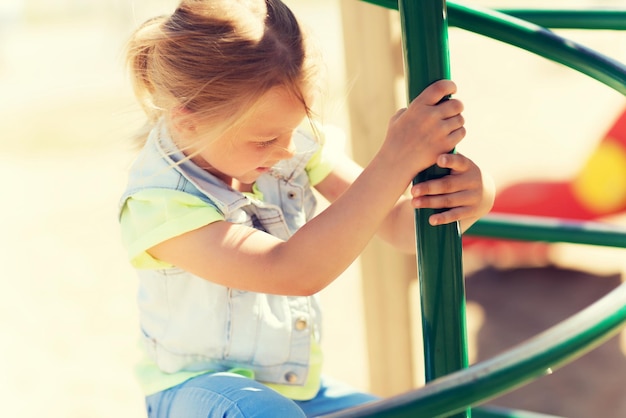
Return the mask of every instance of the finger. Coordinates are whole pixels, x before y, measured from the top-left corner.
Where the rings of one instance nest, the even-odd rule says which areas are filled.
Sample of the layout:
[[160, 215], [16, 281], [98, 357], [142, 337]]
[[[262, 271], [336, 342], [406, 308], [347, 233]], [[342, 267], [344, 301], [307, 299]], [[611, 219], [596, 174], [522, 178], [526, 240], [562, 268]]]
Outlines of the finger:
[[[452, 171], [451, 173], [442, 177], [418, 183], [412, 186], [410, 191], [413, 198], [417, 198], [423, 196], [448, 194], [466, 190], [473, 186], [475, 186], [473, 181], [466, 176], [460, 175], [454, 175], [458, 172]], [[455, 164], [449, 164], [448, 160], [454, 160], [454, 154], [443, 154], [438, 157], [437, 161], [437, 165], [443, 168], [452, 168], [454, 170]]]
[[436, 108], [440, 113], [443, 119], [445, 119], [456, 116], [460, 114], [464, 111], [464, 105], [460, 100], [456, 99], [448, 99], [436, 105]]
[[442, 148], [439, 149], [447, 152], [446, 153], [451, 151], [465, 138], [466, 134], [466, 130], [464, 126], [460, 126], [460, 119], [455, 122], [442, 121], [440, 127], [441, 131], [440, 131], [443, 136], [441, 142], [438, 143]]
[[434, 214], [429, 217], [429, 223], [434, 226], [439, 225], [448, 224], [453, 222], [462, 220], [471, 217], [469, 208], [463, 207], [454, 208]]
[[446, 119], [442, 122], [447, 130], [450, 132], [453, 132], [460, 128], [464, 127], [465, 120], [463, 116], [461, 114], [457, 114], [457, 115], [450, 117]]
[[464, 126], [461, 127], [449, 133], [447, 139], [449, 146], [447, 147], [451, 150], [457, 145], [465, 138], [466, 134], [466, 130]]
[[430, 180], [415, 184], [411, 189], [411, 194], [414, 199], [429, 196], [433, 196], [452, 193], [462, 190], [462, 185], [457, 184], [459, 180], [449, 175], [446, 175], [441, 178]]
[[474, 205], [476, 202], [475, 193], [468, 191], [461, 191], [459, 192], [437, 195], [420, 196], [412, 199], [412, 205], [416, 208], [447, 209]]
[[443, 154], [438, 157], [436, 162], [439, 167], [446, 168], [450, 169], [455, 172], [467, 172], [471, 168], [473, 164], [471, 160], [463, 155], [458, 153], [452, 154]]
[[435, 82], [425, 88], [422, 92], [414, 101], [417, 101], [423, 104], [434, 106], [441, 102], [442, 99], [456, 93], [457, 89], [456, 84], [450, 80], [443, 79]]

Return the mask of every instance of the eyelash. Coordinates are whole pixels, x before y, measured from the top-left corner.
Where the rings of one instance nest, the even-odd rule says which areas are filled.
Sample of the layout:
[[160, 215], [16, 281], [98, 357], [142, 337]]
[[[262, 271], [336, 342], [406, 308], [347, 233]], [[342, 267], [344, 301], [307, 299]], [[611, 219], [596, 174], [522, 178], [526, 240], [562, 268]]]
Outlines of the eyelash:
[[258, 146], [261, 148], [265, 148], [273, 144], [276, 140], [277, 139], [273, 139], [271, 140], [262, 142], [258, 142], [257, 145]]

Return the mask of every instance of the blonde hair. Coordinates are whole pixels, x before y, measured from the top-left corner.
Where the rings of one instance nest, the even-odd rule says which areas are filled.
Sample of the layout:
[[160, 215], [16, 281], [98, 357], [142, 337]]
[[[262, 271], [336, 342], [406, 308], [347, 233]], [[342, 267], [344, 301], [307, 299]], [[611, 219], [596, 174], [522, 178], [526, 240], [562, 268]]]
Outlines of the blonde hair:
[[128, 44], [127, 61], [135, 94], [146, 114], [151, 125], [172, 109], [181, 107], [222, 129], [242, 119], [264, 93], [273, 87], [281, 86], [300, 99], [310, 115], [310, 109], [304, 98], [303, 90], [314, 87], [317, 67], [308, 53], [304, 35], [295, 17], [289, 8], [279, 0], [183, 0], [171, 15], [150, 19], [137, 29]]

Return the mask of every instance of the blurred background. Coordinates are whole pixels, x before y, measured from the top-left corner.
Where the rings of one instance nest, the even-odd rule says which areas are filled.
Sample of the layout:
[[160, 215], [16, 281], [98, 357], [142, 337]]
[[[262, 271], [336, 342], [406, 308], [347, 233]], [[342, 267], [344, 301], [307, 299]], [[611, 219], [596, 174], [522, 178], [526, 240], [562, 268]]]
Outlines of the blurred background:
[[[133, 98], [124, 67], [123, 47], [132, 30], [149, 17], [174, 10], [176, 0], [2, 0], [0, 7], [0, 183], [4, 204], [0, 210], [0, 262], [3, 270], [0, 297], [0, 393], [4, 417], [47, 417], [55, 418], [144, 417], [142, 396], [133, 376], [133, 366], [138, 357], [137, 316], [135, 305], [136, 280], [121, 247], [117, 223], [117, 199], [125, 184], [125, 171], [133, 157], [131, 136], [144, 120]], [[452, 77], [459, 86], [458, 97], [465, 102], [468, 137], [459, 148], [492, 174], [499, 188], [523, 179], [567, 179], [577, 171], [626, 103], [621, 95], [587, 77], [504, 44], [453, 28], [450, 35]], [[325, 333], [326, 372], [367, 391], [369, 380], [359, 263], [355, 263], [341, 278], [322, 293], [327, 325]], [[340, 2], [353, 0], [286, 0], [319, 43], [327, 68], [327, 93], [320, 110], [325, 120], [350, 133], [347, 98], [357, 74], [346, 74]], [[621, 251], [560, 245], [554, 260], [560, 268], [610, 276], [620, 282], [624, 263]], [[564, 35], [622, 62], [626, 61], [626, 34], [609, 31], [561, 31]], [[506, 1], [506, 7], [626, 7], [626, 1]], [[484, 6], [502, 7], [502, 1], [473, 1]], [[480, 330], [480, 320], [470, 329]]]

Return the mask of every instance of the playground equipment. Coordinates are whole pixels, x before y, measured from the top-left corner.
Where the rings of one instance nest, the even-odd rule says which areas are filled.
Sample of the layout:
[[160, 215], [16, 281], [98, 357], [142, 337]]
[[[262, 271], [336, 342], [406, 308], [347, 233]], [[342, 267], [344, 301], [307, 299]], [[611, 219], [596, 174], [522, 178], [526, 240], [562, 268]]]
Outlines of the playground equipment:
[[591, 220], [617, 214], [626, 211], [626, 111], [623, 111], [604, 135], [601, 141], [576, 175], [571, 179], [563, 181], [539, 181], [517, 183], [499, 191], [492, 212], [582, 220]]
[[[419, 263], [418, 276], [420, 284], [426, 384], [423, 388], [378, 402], [329, 415], [334, 418], [347, 417], [529, 417], [542, 415], [502, 409], [481, 408], [476, 406], [545, 374], [592, 349], [617, 333], [626, 323], [626, 285], [621, 286], [585, 310], [523, 344], [487, 361], [468, 367], [465, 328], [465, 299], [463, 273], [461, 262], [462, 247], [458, 224], [430, 227], [427, 220], [432, 210], [416, 210], [416, 232]], [[449, 77], [447, 30], [449, 24], [517, 46], [585, 74], [626, 95], [626, 67], [583, 46], [562, 38], [543, 27], [606, 29], [626, 29], [626, 11], [536, 11], [516, 10], [505, 13], [489, 10], [481, 10], [441, 0], [367, 0], [368, 2], [399, 11], [405, 48], [404, 59], [409, 101], [434, 80]], [[480, 221], [467, 232], [477, 236], [512, 239], [579, 243], [626, 248], [626, 230], [597, 224], [565, 222], [557, 219], [518, 219], [514, 217], [490, 216]], [[446, 174], [434, 166], [416, 176], [416, 182]]]

